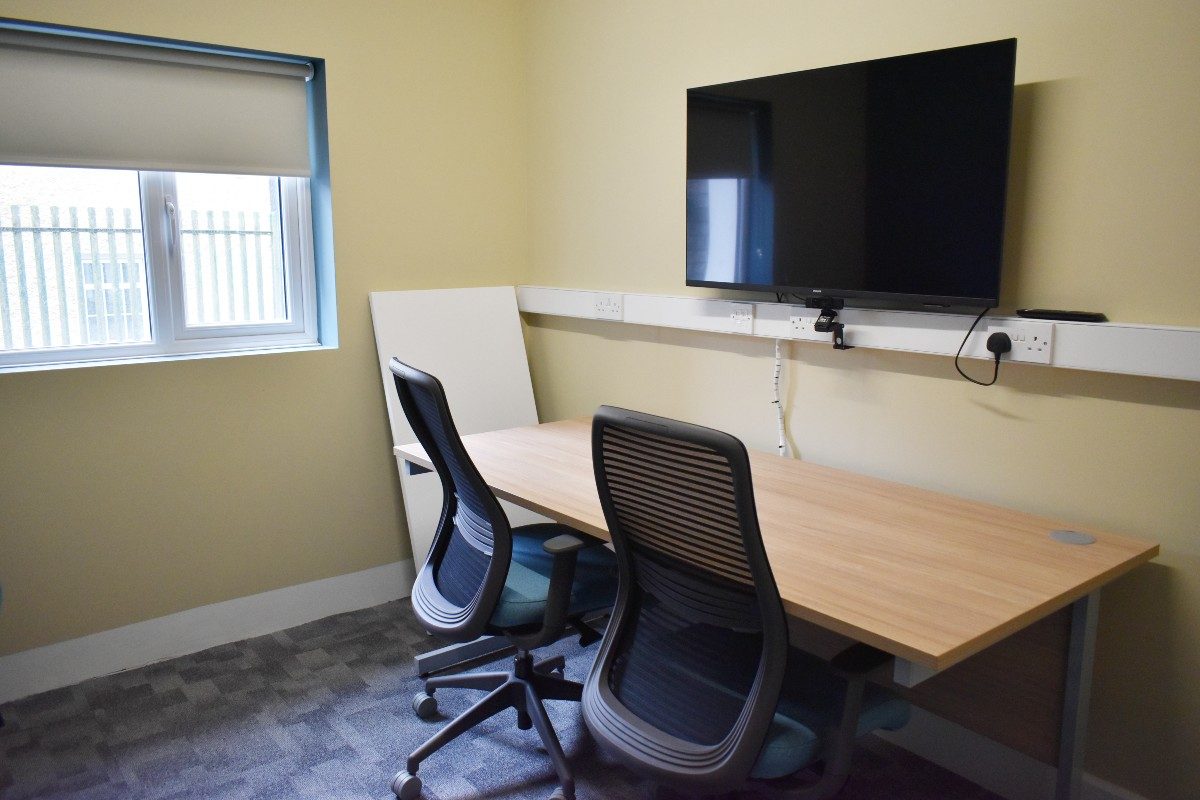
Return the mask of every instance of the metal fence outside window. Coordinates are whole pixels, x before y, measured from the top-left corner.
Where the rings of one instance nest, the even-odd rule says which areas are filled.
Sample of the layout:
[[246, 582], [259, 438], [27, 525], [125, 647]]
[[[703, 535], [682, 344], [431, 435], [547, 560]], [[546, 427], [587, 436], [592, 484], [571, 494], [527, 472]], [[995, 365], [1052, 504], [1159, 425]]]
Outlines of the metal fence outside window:
[[[132, 209], [13, 205], [0, 208], [0, 351], [139, 343], [151, 341], [147, 274], [140, 211]], [[191, 210], [180, 222], [179, 242], [183, 273], [186, 322], [191, 325], [274, 322], [288, 318], [277, 216], [257, 213]]]

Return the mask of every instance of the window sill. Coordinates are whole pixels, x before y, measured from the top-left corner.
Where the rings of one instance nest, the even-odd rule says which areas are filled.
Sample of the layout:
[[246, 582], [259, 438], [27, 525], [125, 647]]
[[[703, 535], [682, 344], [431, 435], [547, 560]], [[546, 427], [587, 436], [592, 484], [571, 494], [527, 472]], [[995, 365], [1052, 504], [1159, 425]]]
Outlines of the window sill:
[[13, 364], [0, 366], [0, 374], [31, 372], [159, 362], [186, 361], [201, 359], [307, 352], [325, 350], [337, 350], [337, 345], [326, 345], [318, 343], [297, 343], [274, 346], [262, 346], [207, 352], [173, 353], [162, 353], [71, 361], [59, 361], [47, 363]]

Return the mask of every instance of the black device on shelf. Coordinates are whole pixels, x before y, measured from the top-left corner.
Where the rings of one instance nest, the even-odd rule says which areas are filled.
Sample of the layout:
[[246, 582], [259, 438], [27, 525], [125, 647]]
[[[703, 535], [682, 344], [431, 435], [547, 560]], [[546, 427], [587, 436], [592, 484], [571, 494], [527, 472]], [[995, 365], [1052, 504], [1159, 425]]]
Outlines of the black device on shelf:
[[1018, 316], [1025, 318], [1044, 320], [1085, 322], [1107, 322], [1107, 316], [1100, 312], [1048, 309], [1018, 309], [1016, 312]]
[[1015, 63], [1016, 39], [999, 41], [688, 89], [686, 281], [688, 285], [792, 293], [805, 297], [882, 301], [884, 305], [994, 306], [998, 300]]

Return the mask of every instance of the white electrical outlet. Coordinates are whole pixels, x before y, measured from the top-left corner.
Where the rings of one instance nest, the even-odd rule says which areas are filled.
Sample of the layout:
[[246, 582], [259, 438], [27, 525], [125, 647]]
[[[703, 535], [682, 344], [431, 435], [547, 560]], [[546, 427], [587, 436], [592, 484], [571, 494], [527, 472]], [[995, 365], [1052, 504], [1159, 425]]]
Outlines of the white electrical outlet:
[[596, 319], [623, 320], [623, 298], [621, 294], [613, 293], [597, 293], [594, 297], [594, 315]]
[[730, 318], [732, 322], [732, 330], [737, 333], [752, 334], [753, 330], [754, 308], [753, 304], [747, 303], [730, 303]]
[[988, 335], [998, 332], [1007, 333], [1012, 341], [1012, 351], [1003, 358], [1020, 362], [1050, 364], [1052, 356], [1054, 324], [1050, 322], [1019, 320], [1006, 320], [989, 324], [987, 330]]
[[812, 341], [827, 341], [831, 338], [829, 333], [820, 333], [815, 330], [815, 324], [820, 312], [816, 309], [810, 309], [798, 307], [792, 307], [789, 316], [789, 336], [794, 339]]

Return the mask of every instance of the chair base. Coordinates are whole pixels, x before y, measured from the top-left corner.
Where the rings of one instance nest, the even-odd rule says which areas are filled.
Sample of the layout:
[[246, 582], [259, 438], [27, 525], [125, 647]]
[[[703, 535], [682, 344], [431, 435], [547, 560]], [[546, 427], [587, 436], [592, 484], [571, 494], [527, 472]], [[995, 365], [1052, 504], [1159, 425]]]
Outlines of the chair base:
[[565, 660], [562, 655], [535, 662], [528, 651], [522, 650], [515, 655], [512, 670], [508, 672], [469, 673], [431, 677], [425, 682], [425, 694], [431, 697], [438, 688], [467, 688], [488, 691], [487, 695], [449, 723], [408, 756], [405, 770], [397, 774], [392, 783], [392, 790], [400, 800], [411, 800], [420, 793], [420, 781], [416, 777], [420, 762], [470, 729], [504, 710], [511, 708], [516, 709], [519, 729], [536, 728], [555, 769], [560, 785], [551, 797], [566, 800], [574, 800], [574, 780], [560, 743], [543, 705], [543, 700], [563, 700], [580, 701], [583, 685], [551, 673], [563, 670]]

